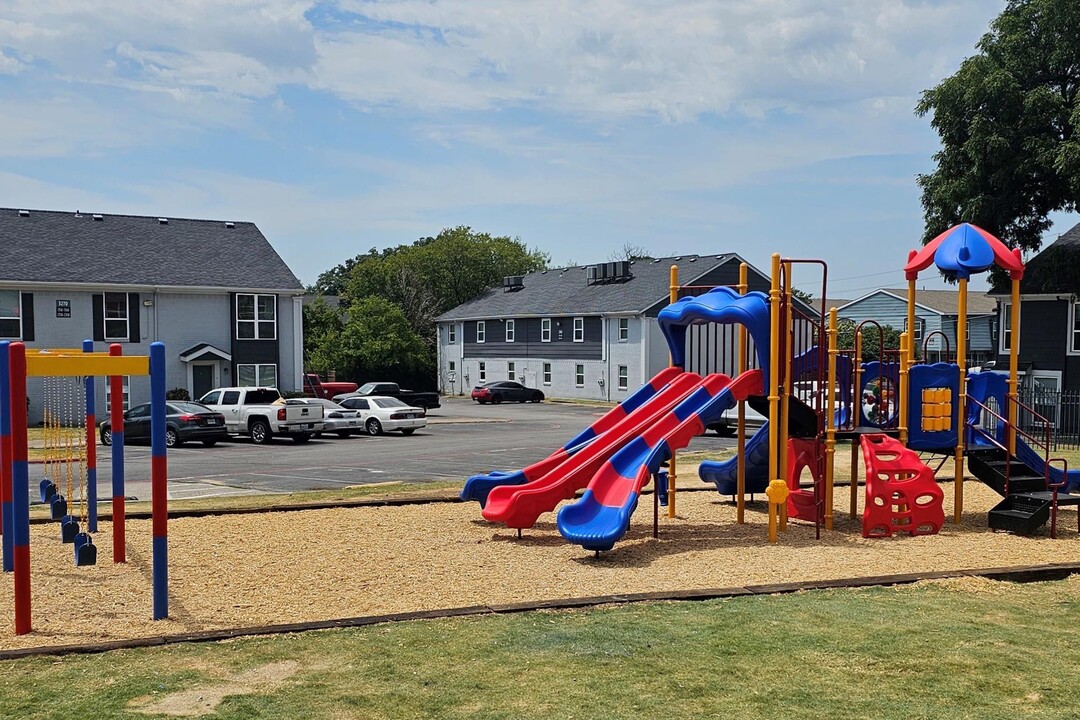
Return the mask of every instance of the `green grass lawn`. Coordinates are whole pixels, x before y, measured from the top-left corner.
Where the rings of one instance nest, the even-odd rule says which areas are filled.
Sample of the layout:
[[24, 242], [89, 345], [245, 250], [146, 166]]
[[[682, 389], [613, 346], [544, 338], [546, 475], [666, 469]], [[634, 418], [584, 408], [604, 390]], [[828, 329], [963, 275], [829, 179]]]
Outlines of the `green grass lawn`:
[[0, 673], [0, 718], [130, 718], [132, 711], [190, 716], [202, 711], [221, 718], [769, 718], [908, 720], [912, 718], [1077, 718], [1076, 681], [1080, 667], [1080, 583], [1074, 581], [1018, 585], [969, 580], [902, 588], [815, 592], [696, 603], [639, 604], [586, 611], [544, 612], [407, 623], [207, 644], [5, 662]]

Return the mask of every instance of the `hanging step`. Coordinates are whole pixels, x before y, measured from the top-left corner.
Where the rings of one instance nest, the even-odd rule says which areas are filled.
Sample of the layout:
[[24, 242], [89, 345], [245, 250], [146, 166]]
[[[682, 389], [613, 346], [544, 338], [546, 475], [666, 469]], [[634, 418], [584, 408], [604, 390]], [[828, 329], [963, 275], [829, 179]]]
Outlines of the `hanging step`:
[[990, 528], [1027, 536], [1033, 534], [1049, 520], [1052, 502], [1048, 493], [1015, 493], [1005, 498], [989, 512], [988, 523]]
[[1038, 492], [1046, 489], [1046, 480], [1044, 476], [1037, 473], [1024, 463], [1014, 459], [1008, 460], [1001, 451], [968, 454], [968, 467], [973, 475], [1000, 495], [1006, 495], [1006, 476], [1008, 475], [1008, 494]]

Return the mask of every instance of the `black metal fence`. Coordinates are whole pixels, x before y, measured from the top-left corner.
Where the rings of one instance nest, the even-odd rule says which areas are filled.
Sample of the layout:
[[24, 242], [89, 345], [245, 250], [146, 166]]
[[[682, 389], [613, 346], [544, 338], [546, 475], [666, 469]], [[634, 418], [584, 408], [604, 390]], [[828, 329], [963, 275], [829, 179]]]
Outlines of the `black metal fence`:
[[[1080, 391], [1059, 391], [1036, 386], [1023, 388], [1019, 391], [1021, 403], [1030, 408], [1050, 424], [1053, 449], [1080, 449]], [[1045, 421], [1029, 412], [1021, 410], [1018, 422], [1021, 428], [1040, 438], [1045, 430]]]

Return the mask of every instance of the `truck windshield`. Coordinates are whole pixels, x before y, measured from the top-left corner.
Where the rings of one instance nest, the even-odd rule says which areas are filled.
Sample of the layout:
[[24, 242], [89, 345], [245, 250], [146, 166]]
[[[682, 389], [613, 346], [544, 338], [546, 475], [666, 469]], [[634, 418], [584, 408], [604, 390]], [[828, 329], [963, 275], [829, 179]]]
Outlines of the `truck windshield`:
[[373, 393], [378, 384], [374, 383], [367, 383], [359, 387], [356, 393], [361, 394], [368, 394]]

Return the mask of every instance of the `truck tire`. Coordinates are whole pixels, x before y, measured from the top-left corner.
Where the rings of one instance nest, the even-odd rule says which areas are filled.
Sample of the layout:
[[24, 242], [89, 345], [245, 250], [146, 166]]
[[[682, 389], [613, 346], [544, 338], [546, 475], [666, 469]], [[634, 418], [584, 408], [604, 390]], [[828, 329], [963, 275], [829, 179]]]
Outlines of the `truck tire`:
[[296, 444], [300, 444], [307, 443], [311, 438], [311, 433], [298, 433], [291, 436], [293, 440]]
[[423, 400], [419, 400], [412, 404], [426, 412], [428, 409], [428, 403]]
[[249, 433], [254, 444], [265, 444], [270, 442], [272, 438], [272, 432], [268, 422], [264, 419], [260, 418], [256, 418], [249, 423]]

